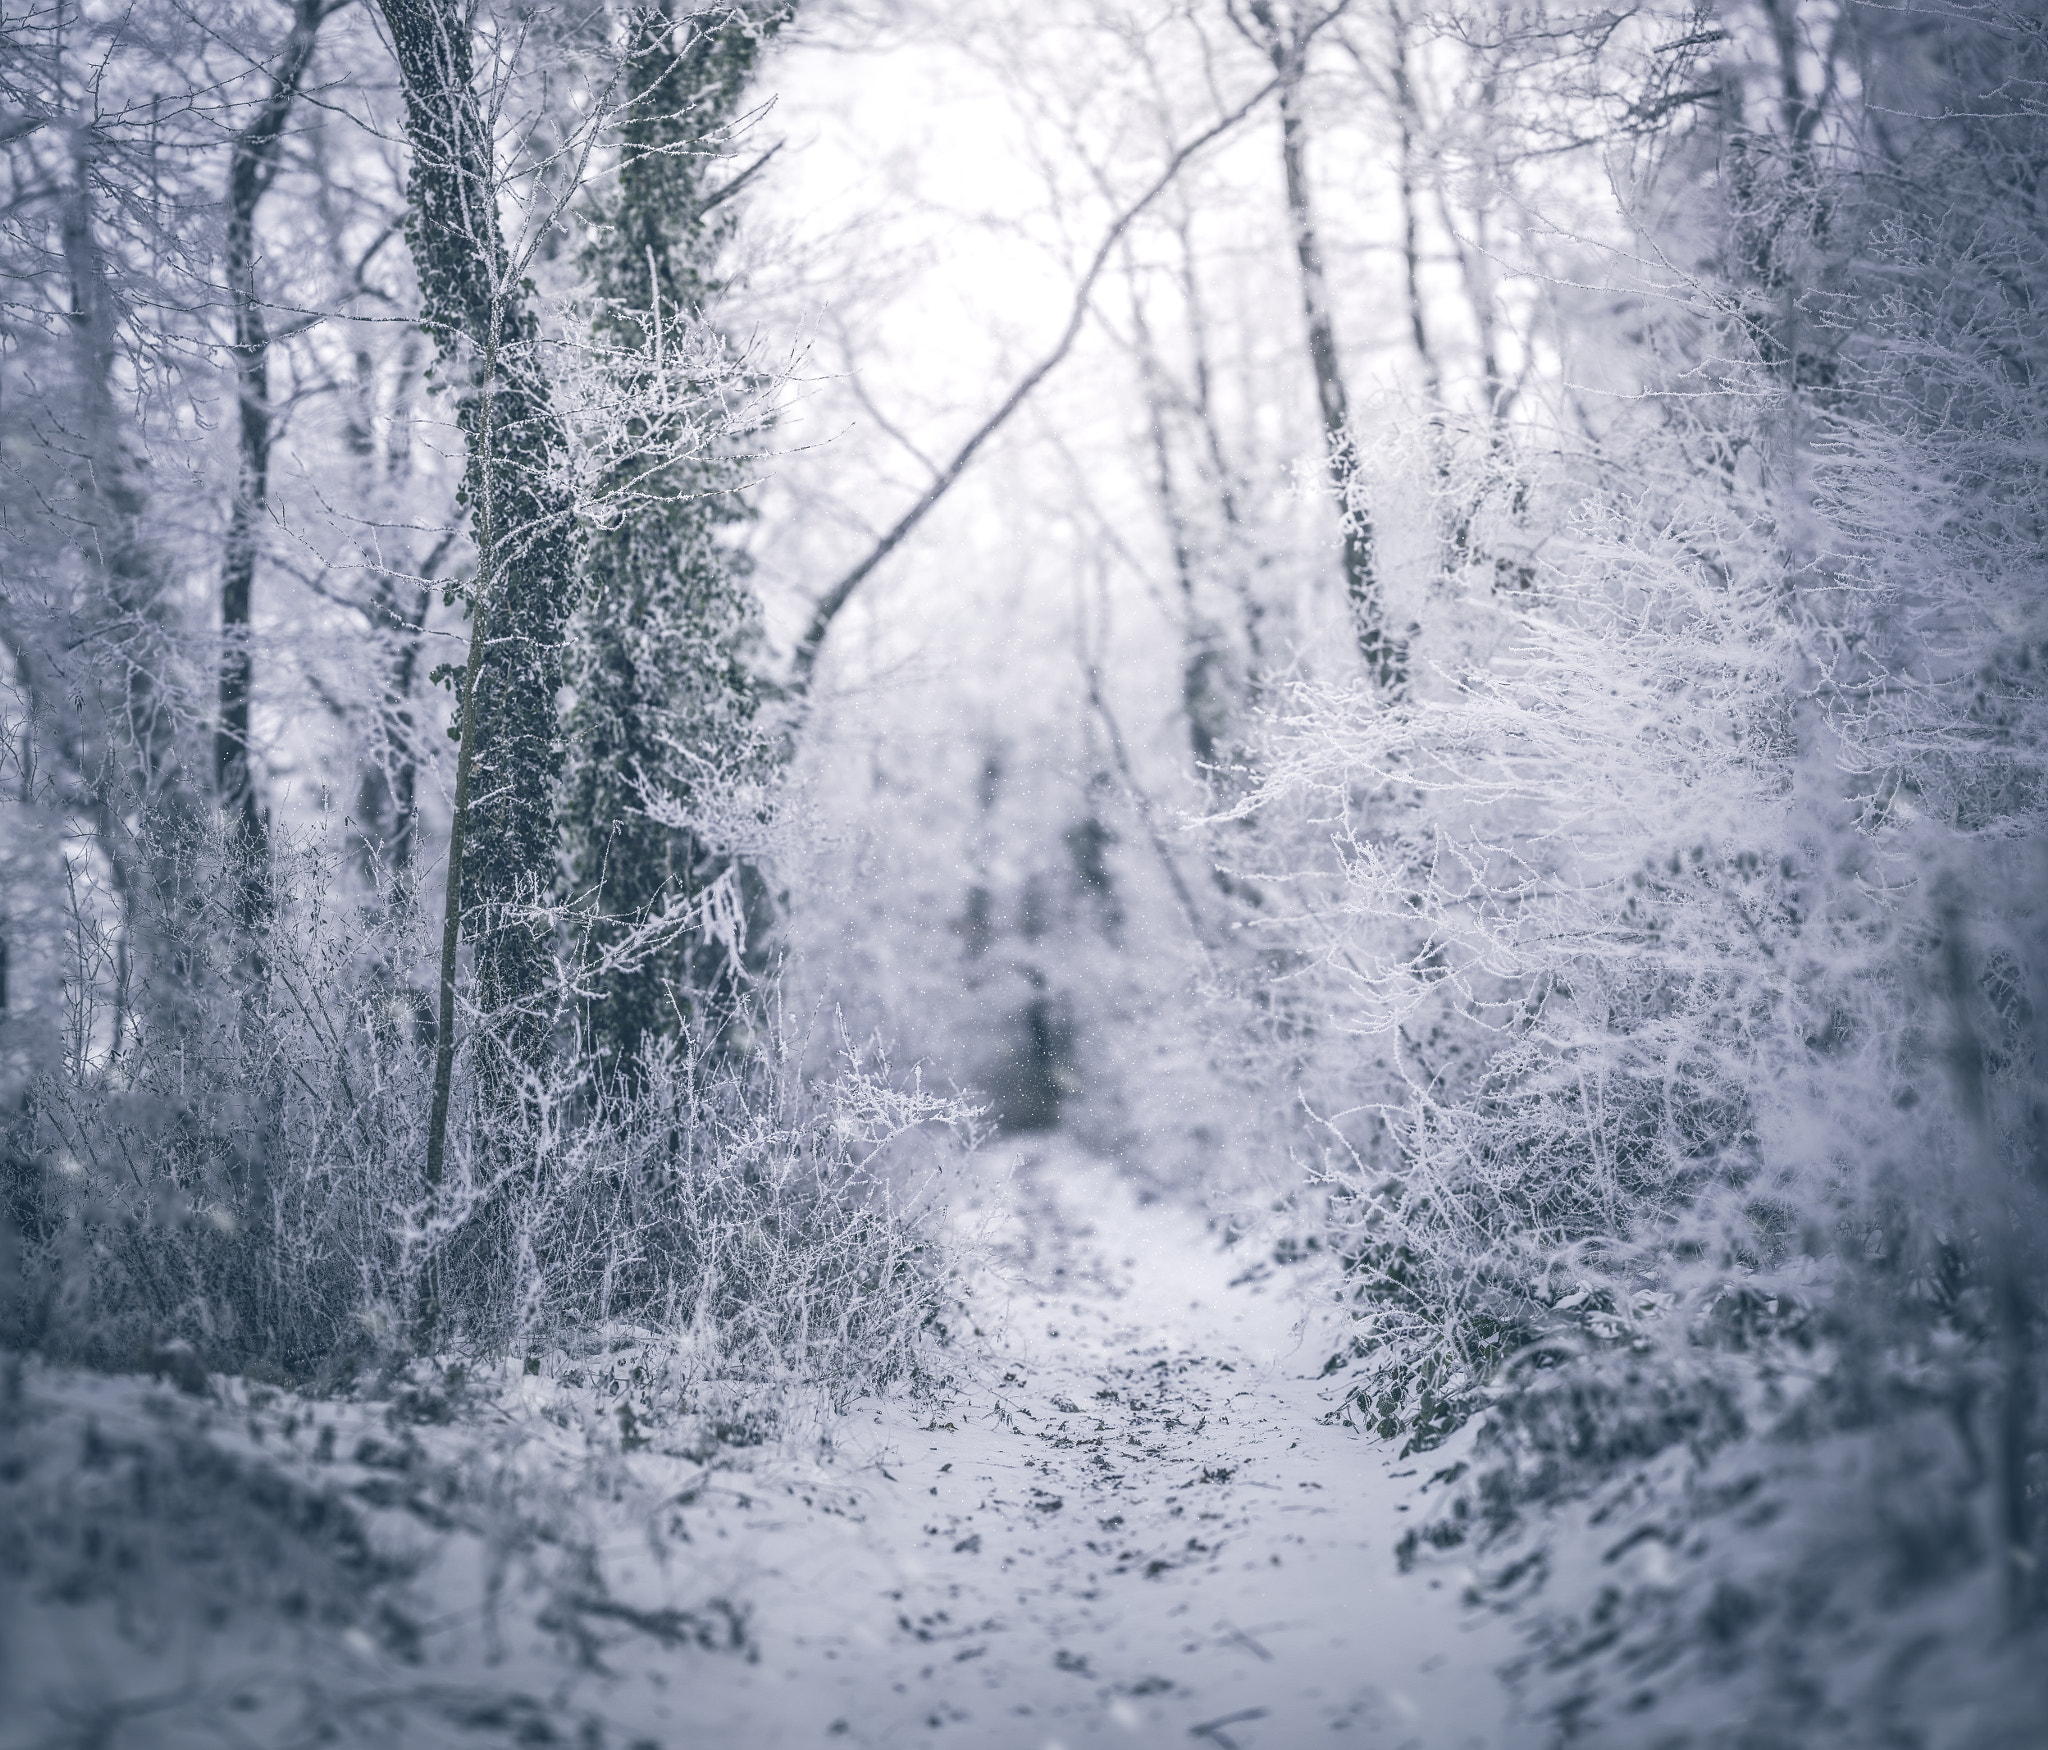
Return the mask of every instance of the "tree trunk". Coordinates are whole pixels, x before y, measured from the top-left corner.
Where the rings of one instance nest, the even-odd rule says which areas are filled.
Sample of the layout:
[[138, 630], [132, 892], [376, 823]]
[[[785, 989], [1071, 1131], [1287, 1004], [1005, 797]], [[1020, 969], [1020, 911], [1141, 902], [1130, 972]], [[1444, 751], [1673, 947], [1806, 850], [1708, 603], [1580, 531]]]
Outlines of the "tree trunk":
[[1169, 542], [1174, 573], [1183, 608], [1182, 699], [1191, 750], [1198, 766], [1213, 764], [1230, 710], [1224, 680], [1225, 663], [1216, 628], [1204, 620], [1198, 605], [1188, 523], [1175, 474], [1163, 372], [1137, 283], [1137, 271], [1127, 249], [1124, 269], [1132, 317], [1136, 360], [1147, 413], [1147, 427], [1154, 472], [1154, 489]]
[[268, 910], [268, 828], [250, 765], [250, 714], [253, 660], [250, 644], [252, 601], [261, 527], [266, 511], [272, 416], [269, 394], [269, 335], [256, 279], [256, 211], [280, 169], [282, 133], [313, 53], [325, 0], [296, 0], [293, 19], [266, 99], [233, 143], [230, 158], [226, 265], [234, 328], [231, 352], [236, 371], [238, 412], [238, 479], [225, 542], [218, 714], [214, 748], [214, 777], [218, 805], [230, 821], [237, 852], [238, 913], [245, 928], [254, 927]]
[[1306, 131], [1302, 91], [1310, 35], [1295, 19], [1284, 29], [1269, 0], [1254, 0], [1249, 7], [1278, 80], [1285, 190], [1299, 273], [1309, 353], [1323, 431], [1327, 472], [1343, 518], [1342, 561], [1346, 591], [1358, 644], [1369, 674], [1382, 689], [1396, 688], [1405, 677], [1406, 649], [1388, 631], [1377, 569], [1374, 528], [1361, 501], [1363, 486], [1331, 315], [1327, 281], [1306, 168]]
[[1177, 277], [1182, 296], [1192, 370], [1192, 400], [1189, 410], [1200, 431], [1228, 547], [1224, 562], [1224, 578], [1238, 602], [1250, 681], [1256, 686], [1258, 673], [1264, 662], [1263, 621], [1266, 610], [1257, 590], [1255, 573], [1270, 562], [1270, 554], [1248, 555], [1239, 497], [1245, 481], [1226, 453], [1213, 402], [1208, 318], [1198, 276], [1189, 215], [1183, 209], [1174, 226], [1179, 247]]
[[[629, 959], [589, 980], [583, 1039], [592, 1056], [611, 1070], [633, 1075], [647, 1041], [695, 1028], [723, 1037], [763, 951], [687, 937], [631, 955], [633, 930], [700, 894], [729, 867], [694, 831], [650, 819], [644, 800], [652, 792], [689, 807], [722, 779], [765, 770], [771, 757], [755, 727], [760, 691], [749, 660], [762, 641], [760, 607], [745, 578], [745, 560], [720, 534], [746, 514], [734, 491], [742, 477], [727, 447], [697, 441], [686, 408], [646, 418], [636, 454], [613, 470], [602, 490], [631, 507], [612, 525], [587, 535], [569, 661], [575, 699], [561, 800], [563, 840], [578, 910], [578, 936], [595, 958], [625, 949]], [[731, 195], [753, 172], [726, 168], [758, 56], [789, 14], [777, 4], [699, 14], [681, 0], [638, 1], [625, 9], [627, 103], [615, 191], [600, 208], [604, 224], [582, 255], [601, 309], [595, 325], [623, 402], [643, 401], [635, 385], [657, 381], [692, 311], [702, 320], [726, 289], [716, 276], [722, 247], [738, 222]], [[749, 939], [764, 944], [769, 917], [750, 917]], [[742, 871], [749, 895], [765, 896], [766, 885]]]
[[188, 1023], [193, 939], [199, 926], [189, 858], [197, 816], [178, 745], [178, 713], [167, 681], [170, 670], [163, 566], [147, 531], [147, 479], [117, 412], [113, 375], [120, 350], [119, 313], [107, 255], [102, 251], [93, 214], [104, 142], [91, 122], [72, 121], [69, 131], [70, 177], [59, 207], [59, 241], [70, 289], [69, 338], [78, 427], [78, 519], [84, 556], [103, 594], [93, 608], [102, 660], [116, 672], [102, 675], [80, 708], [75, 763], [83, 805], [107, 864], [121, 919], [114, 946], [115, 982], [109, 1066], [146, 1027], [134, 1004], [138, 947], [146, 936], [142, 986], [150, 1001], [149, 1027], [170, 1036]]
[[[443, 937], [440, 1051], [453, 1052], [454, 943], [467, 922], [476, 954], [478, 1002], [512, 1071], [538, 1067], [549, 1030], [542, 1003], [552, 967], [548, 926], [532, 909], [553, 899], [556, 880], [554, 793], [559, 754], [556, 701], [562, 678], [562, 641], [573, 578], [574, 505], [558, 467], [567, 440], [541, 370], [535, 329], [499, 223], [495, 146], [474, 86], [472, 50], [463, 9], [453, 0], [381, 0], [401, 74], [411, 155], [407, 235], [423, 293], [422, 325], [436, 342], [444, 385], [453, 393], [467, 454], [464, 488], [478, 554], [464, 744], [449, 876], [450, 923]], [[438, 1172], [443, 1138], [436, 1130], [429, 1161]], [[436, 1119], [445, 1124], [446, 1099], [437, 1100]]]
[[1421, 262], [1419, 242], [1416, 148], [1416, 138], [1423, 120], [1408, 66], [1408, 24], [1398, 5], [1389, 0], [1388, 11], [1391, 38], [1390, 73], [1394, 93], [1398, 135], [1397, 180], [1402, 223], [1404, 286], [1412, 338], [1424, 376], [1425, 392], [1433, 415], [1441, 419], [1443, 397], [1441, 372], [1428, 331], [1420, 279]]

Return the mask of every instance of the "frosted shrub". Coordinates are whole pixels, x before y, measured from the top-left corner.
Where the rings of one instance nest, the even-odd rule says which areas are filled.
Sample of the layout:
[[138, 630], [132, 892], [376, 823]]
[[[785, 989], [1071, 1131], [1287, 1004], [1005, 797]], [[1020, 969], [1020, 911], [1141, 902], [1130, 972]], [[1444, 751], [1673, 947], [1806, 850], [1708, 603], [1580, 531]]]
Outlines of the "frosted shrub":
[[[1237, 865], [1287, 902], [1255, 925], [1286, 945], [1278, 1001], [1304, 1020], [1294, 1057], [1306, 1150], [1352, 1285], [1349, 1412], [1408, 1450], [1432, 1448], [1484, 1411], [1473, 1452], [1442, 1475], [1442, 1511], [1409, 1541], [1496, 1555], [1478, 1582], [1496, 1603], [1528, 1604], [1539, 1643], [1524, 1679], [1560, 1720], [1600, 1717], [1638, 1668], [1722, 1681], [1782, 1609], [1783, 1692], [1757, 1710], [1800, 1733], [1836, 1657], [1828, 1599], [1911, 1598], [1968, 1580], [1996, 1598], [2008, 1572], [2028, 1614], [2039, 1545], [2039, 1358], [2028, 1329], [2047, 1282], [2038, 1172], [2043, 1076], [2042, 592], [2025, 595], [1985, 516], [1947, 520], [1939, 542], [1878, 522], [1877, 455], [1923, 482], [1921, 503], [1959, 484], [1943, 446], [1845, 419], [1833, 423], [1802, 512], [1821, 555], [1795, 568], [1775, 538], [1786, 508], [1763, 481], [1699, 484], [1691, 432], [1676, 418], [1626, 462], [1548, 485], [1559, 528], [1501, 654], [1398, 705], [1343, 687], [1300, 685], [1268, 722], [1257, 787], [1234, 812], [1254, 824], [1272, 860]], [[1770, 1558], [1737, 1575], [1691, 1529], [1737, 1511], [1785, 1521]], [[1599, 1566], [1648, 1537], [1698, 1564]], [[1594, 1552], [1539, 1596], [1554, 1552]]]
[[[1669, 472], [1551, 483], [1550, 506], [1563, 523], [1501, 655], [1393, 708], [1357, 690], [1302, 684], [1270, 723], [1258, 787], [1235, 812], [1286, 826], [1298, 846], [1326, 835], [1322, 869], [1250, 868], [1298, 904], [1261, 928], [1286, 937], [1297, 964], [1291, 979], [1341, 1018], [1343, 1033], [1318, 1048], [1327, 1100], [1342, 1094], [1345, 1058], [1375, 1053], [1384, 1067], [1339, 1110], [1315, 1107], [1336, 1217], [1370, 1304], [1359, 1340], [1379, 1358], [1361, 1395], [1384, 1428], [1439, 1436], [1503, 1362], [1552, 1326], [1551, 1305], [1624, 1324], [1661, 1286], [1659, 1270], [1709, 1185], [1762, 1212], [1771, 1132], [1803, 1122], [1780, 1080], [1839, 994], [1834, 976], [1877, 950], [1890, 922], [1860, 902], [1807, 909], [1837, 878], [1811, 836], [1795, 759], [1799, 640], [1777, 612], [1781, 577], [1748, 535], [1750, 503], [1692, 494], [1683, 433], [1663, 454]], [[1796, 987], [1778, 967], [1797, 937], [1814, 970]]]
[[[2039, 1695], [1985, 1629], [2040, 1621], [2042, 1305], [2048, 1301], [2043, 1112], [2048, 1109], [2048, 527], [2043, 527], [2042, 252], [2023, 163], [2039, 164], [2039, 108], [2022, 94], [1971, 105], [1947, 95], [1983, 139], [1925, 137], [1914, 175], [1838, 176], [1818, 203], [1807, 163], [1732, 227], [1792, 256], [1826, 203], [1832, 254], [1801, 259], [1808, 304], [1770, 303], [1736, 273], [1663, 284], [1645, 392], [1522, 456], [1531, 584], [1472, 605], [1477, 656], [1421, 668], [1409, 697], [1304, 682], [1269, 716], [1228, 838], [1235, 866], [1285, 902], [1245, 922], [1274, 946], [1273, 1007], [1294, 1018], [1298, 1139], [1350, 1267], [1356, 1340], [1338, 1356], [1352, 1415], [1420, 1450], [1481, 1417], [1407, 1552], [1463, 1548], [1476, 1597], [1527, 1613], [1526, 1687], [1563, 1742], [1875, 1743], [1901, 1683], [1920, 1687], [1917, 1717], [1975, 1721], [1955, 1742], [2025, 1741], [1987, 1699]], [[2039, 35], [1990, 9], [1942, 39], [1974, 92]], [[1668, 1700], [1750, 1673], [1712, 1704]]]
[[[632, 1079], [581, 1086], [558, 1112], [542, 1108], [519, 1137], [529, 1152], [486, 1150], [461, 1162], [439, 1221], [447, 1235], [445, 1290], [473, 1339], [494, 1348], [547, 1346], [573, 1352], [624, 1326], [670, 1335], [708, 1372], [751, 1379], [798, 1377], [850, 1396], [914, 1373], [937, 1335], [950, 1284], [929, 1221], [943, 1193], [942, 1173], [973, 1139], [973, 1114], [956, 1101], [898, 1085], [880, 1048], [842, 1049], [834, 1074], [812, 1081], [802, 1071], [813, 1050], [807, 1030], [776, 1016], [744, 1053], [694, 1053], [667, 1043], [651, 1050]], [[477, 1160], [509, 1162], [486, 1180]]]
[[[630, 1078], [592, 1079], [567, 1055], [554, 1079], [529, 1077], [487, 1110], [469, 1066], [493, 1038], [483, 1016], [459, 1066], [456, 1140], [443, 1184], [430, 1188], [423, 1174], [433, 1048], [420, 997], [387, 970], [417, 957], [421, 919], [405, 893], [349, 899], [322, 844], [281, 855], [270, 923], [253, 945], [227, 915], [197, 919], [192, 954], [250, 954], [240, 972], [213, 967], [171, 1032], [131, 1023], [111, 1059], [104, 1016], [85, 1015], [75, 1034], [90, 1046], [43, 1080], [8, 1139], [9, 1211], [17, 1252], [4, 1307], [6, 1342], [104, 1366], [230, 1370], [328, 1384], [426, 1347], [442, 1353], [574, 1352], [627, 1325], [685, 1345], [703, 1372], [754, 1378], [803, 1377], [845, 1394], [909, 1373], [932, 1339], [946, 1278], [923, 1221], [939, 1171], [972, 1137], [968, 1111], [898, 1082], [876, 1051], [845, 1051], [834, 1075], [804, 1076], [805, 1030], [774, 1018], [740, 1050], [662, 1046]], [[192, 890], [234, 894], [197, 867]]]

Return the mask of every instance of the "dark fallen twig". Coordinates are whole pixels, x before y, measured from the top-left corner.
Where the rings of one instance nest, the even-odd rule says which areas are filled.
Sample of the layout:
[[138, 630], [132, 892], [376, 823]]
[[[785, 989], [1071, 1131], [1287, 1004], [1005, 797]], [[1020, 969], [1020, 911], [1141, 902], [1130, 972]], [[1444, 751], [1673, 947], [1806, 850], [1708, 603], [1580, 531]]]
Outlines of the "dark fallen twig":
[[1189, 1736], [1210, 1739], [1223, 1750], [1238, 1750], [1237, 1742], [1223, 1729], [1231, 1725], [1245, 1723], [1266, 1717], [1268, 1711], [1261, 1706], [1240, 1711], [1190, 1727]]
[[579, 1596], [564, 1600], [564, 1607], [578, 1614], [618, 1621], [671, 1647], [694, 1646], [707, 1651], [744, 1651], [749, 1643], [743, 1613], [723, 1599], [712, 1599], [704, 1612], [676, 1608], [641, 1610], [610, 1599]]

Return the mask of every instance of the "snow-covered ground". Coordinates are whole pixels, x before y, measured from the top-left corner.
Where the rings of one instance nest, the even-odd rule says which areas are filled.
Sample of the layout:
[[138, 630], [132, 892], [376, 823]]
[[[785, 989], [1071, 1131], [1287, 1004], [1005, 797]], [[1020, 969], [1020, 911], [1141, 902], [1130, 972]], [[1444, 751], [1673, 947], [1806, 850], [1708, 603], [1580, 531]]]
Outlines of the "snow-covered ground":
[[622, 1348], [604, 1378], [506, 1375], [389, 1403], [315, 1403], [216, 1381], [206, 1403], [162, 1385], [21, 1368], [8, 1409], [0, 1745], [548, 1744], [689, 1747], [1203, 1745], [1254, 1750], [1312, 1744], [1500, 1750], [1516, 1742], [1493, 1670], [1512, 1652], [1504, 1627], [1464, 1612], [1442, 1572], [1401, 1577], [1392, 1551], [1430, 1471], [1325, 1418], [1337, 1394], [1317, 1377], [1330, 1349], [1299, 1278], [1167, 1199], [1143, 1200], [1106, 1165], [1054, 1145], [993, 1152], [961, 1211], [987, 1238], [946, 1390], [829, 1413], [755, 1398], [665, 1395], [655, 1352]]

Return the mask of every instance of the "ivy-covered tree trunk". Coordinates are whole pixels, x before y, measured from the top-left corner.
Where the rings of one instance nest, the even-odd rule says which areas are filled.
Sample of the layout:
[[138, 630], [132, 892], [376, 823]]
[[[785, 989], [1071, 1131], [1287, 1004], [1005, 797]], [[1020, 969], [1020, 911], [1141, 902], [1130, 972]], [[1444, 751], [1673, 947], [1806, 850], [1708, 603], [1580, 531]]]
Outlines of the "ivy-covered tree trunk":
[[[541, 367], [536, 327], [500, 225], [494, 143], [473, 83], [472, 51], [463, 9], [453, 0], [381, 0], [402, 77], [411, 157], [407, 235], [422, 290], [422, 325], [437, 343], [439, 387], [453, 396], [467, 454], [464, 492], [478, 557], [471, 621], [472, 652], [462, 686], [463, 752], [450, 854], [450, 901], [446, 949], [466, 923], [475, 952], [478, 1004], [516, 1064], [537, 1062], [547, 1031], [539, 1006], [552, 962], [548, 928], [525, 908], [552, 897], [558, 875], [554, 796], [559, 770], [558, 695], [574, 567], [574, 502], [560, 466], [568, 441]], [[453, 1013], [453, 956], [444, 951], [435, 1132], [445, 1111]]]
[[[613, 514], [585, 540], [579, 608], [570, 644], [570, 757], [561, 803], [564, 842], [592, 953], [619, 962], [593, 979], [588, 1031], [593, 1052], [606, 1064], [628, 1066], [647, 1038], [725, 1019], [741, 974], [732, 943], [682, 942], [617, 960], [634, 928], [699, 894], [728, 867], [694, 832], [650, 819], [643, 800], [655, 791], [689, 808], [711, 786], [765, 760], [754, 725], [759, 691], [747, 659], [760, 636], [759, 607], [745, 579], [745, 559], [720, 534], [744, 514], [732, 494], [740, 475], [730, 449], [687, 409], [717, 410], [713, 387], [733, 370], [702, 318], [724, 289], [714, 274], [735, 218], [729, 197], [752, 170], [731, 170], [730, 140], [761, 50], [790, 12], [780, 1], [692, 17], [682, 0], [640, 0], [627, 11], [627, 118], [621, 130], [619, 177], [583, 262], [600, 301], [597, 333], [631, 405], [641, 412], [622, 461], [599, 494]], [[657, 374], [697, 377], [705, 393], [679, 398], [633, 392]], [[760, 882], [741, 869], [749, 910], [761, 910]]]

